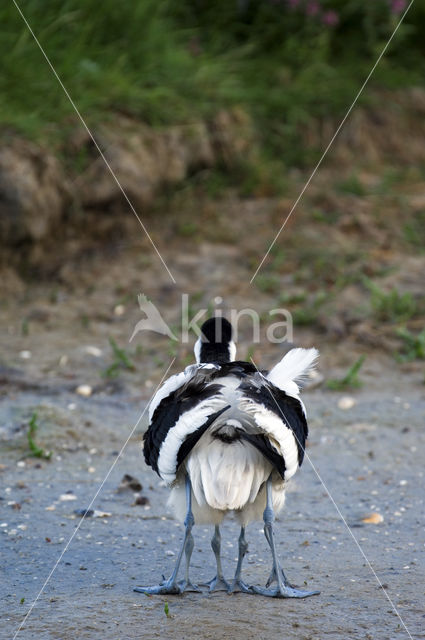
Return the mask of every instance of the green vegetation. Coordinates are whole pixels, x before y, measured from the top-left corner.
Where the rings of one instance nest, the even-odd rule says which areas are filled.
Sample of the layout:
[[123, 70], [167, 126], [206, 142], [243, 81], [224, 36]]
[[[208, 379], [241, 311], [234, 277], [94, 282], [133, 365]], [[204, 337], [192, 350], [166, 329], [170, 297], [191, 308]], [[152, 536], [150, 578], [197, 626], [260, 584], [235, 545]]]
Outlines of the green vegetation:
[[[26, 0], [19, 5], [58, 74], [89, 126], [93, 126], [117, 113], [136, 117], [153, 126], [182, 123], [213, 115], [222, 107], [241, 106], [252, 113], [265, 149], [279, 161], [309, 161], [318, 151], [301, 149], [299, 132], [311, 119], [339, 115], [346, 110], [398, 21], [400, 8], [385, 0], [368, 3], [356, 0], [345, 3], [335, 0], [318, 1], [313, 12], [308, 2], [284, 3], [262, 0], [257, 2], [222, 0], [212, 3], [142, 0], [138, 2], [104, 0], [101, 12], [95, 0]], [[63, 136], [68, 136], [77, 121], [72, 107], [12, 2], [5, 2], [0, 9], [1, 30], [0, 126], [15, 129], [30, 137], [55, 143], [59, 151]], [[392, 88], [424, 83], [417, 60], [423, 53], [424, 46], [419, 26], [425, 21], [424, 3], [415, 3], [373, 76], [370, 86]], [[250, 192], [258, 176], [248, 176], [245, 188]], [[84, 166], [88, 160], [83, 154], [76, 159], [78, 166]], [[371, 99], [368, 91], [363, 100]]]
[[414, 316], [418, 310], [418, 304], [413, 296], [410, 292], [400, 293], [394, 287], [389, 293], [385, 293], [377, 284], [369, 279], [365, 278], [364, 282], [371, 293], [370, 302], [372, 310], [377, 319], [381, 321], [398, 322], [406, 321]]
[[349, 177], [342, 181], [338, 182], [337, 186], [337, 190], [341, 193], [346, 193], [358, 196], [364, 196], [366, 193], [364, 186], [361, 183], [358, 178], [355, 174], [351, 174]]
[[406, 242], [418, 251], [422, 253], [425, 251], [425, 211], [418, 211], [412, 214], [409, 221], [403, 225], [403, 231]]
[[310, 302], [301, 307], [294, 309], [292, 315], [295, 326], [306, 326], [312, 324], [317, 320], [319, 312], [322, 306], [332, 298], [326, 291], [319, 291]]
[[405, 328], [399, 328], [397, 331], [397, 336], [402, 339], [403, 345], [403, 349], [401, 354], [396, 354], [397, 361], [408, 362], [418, 359], [425, 359], [425, 329], [424, 329], [416, 335]]
[[329, 389], [339, 391], [347, 389], [352, 389], [361, 387], [363, 383], [361, 381], [358, 376], [360, 370], [364, 362], [366, 356], [362, 354], [350, 368], [347, 373], [343, 378], [339, 379], [329, 379], [326, 383], [326, 385]]
[[105, 377], [113, 378], [118, 376], [120, 371], [124, 369], [128, 370], [133, 371], [135, 370], [135, 366], [128, 355], [125, 350], [119, 347], [116, 342], [113, 338], [109, 338], [109, 342], [111, 346], [114, 356], [114, 360], [110, 366], [102, 372], [102, 376]]
[[38, 419], [37, 413], [34, 411], [31, 416], [28, 425], [27, 439], [29, 448], [32, 456], [40, 458], [50, 459], [52, 454], [51, 452], [45, 450], [38, 446], [35, 442], [35, 437], [37, 432], [39, 428]]
[[166, 616], [166, 617], [170, 619], [172, 617], [169, 610], [169, 606], [167, 601], [165, 601], [164, 606], [164, 612]]

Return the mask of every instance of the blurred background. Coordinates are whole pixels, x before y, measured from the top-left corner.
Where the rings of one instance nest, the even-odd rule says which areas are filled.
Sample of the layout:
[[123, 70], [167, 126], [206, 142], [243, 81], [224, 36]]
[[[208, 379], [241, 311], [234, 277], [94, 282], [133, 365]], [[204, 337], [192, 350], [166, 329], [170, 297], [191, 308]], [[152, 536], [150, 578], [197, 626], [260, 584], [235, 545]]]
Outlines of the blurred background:
[[[323, 365], [348, 370], [360, 360], [363, 372], [372, 374], [380, 359], [400, 371], [412, 371], [423, 382], [425, 294], [423, 290], [425, 223], [425, 129], [424, 46], [421, 28], [425, 19], [425, 2], [415, 1], [312, 181], [260, 268], [261, 260], [407, 7], [403, 0], [352, 1], [284, 0], [150, 2], [92, 2], [27, 0], [21, 7], [29, 28], [13, 2], [1, 6], [0, 205], [2, 297], [1, 308], [6, 336], [3, 364], [18, 375], [88, 383], [92, 389], [119, 382], [139, 390], [141, 376], [156, 379], [168, 356], [177, 357], [176, 368], [192, 360], [192, 347], [161, 336], [140, 334], [130, 346], [127, 341], [140, 315], [136, 294], [146, 293], [178, 336], [183, 292], [189, 295], [190, 315], [200, 310], [253, 308], [263, 320], [262, 345], [251, 346], [250, 318], [240, 320], [240, 358], [253, 355], [267, 365], [277, 351], [264, 340], [270, 309], [285, 308], [293, 315], [295, 344], [317, 344], [324, 354]], [[69, 95], [64, 91], [31, 33], [30, 26]], [[88, 363], [82, 351], [89, 344], [98, 350]]]
[[[5, 564], [9, 615], [16, 628], [41, 579], [54, 564], [64, 539], [74, 531], [77, 506], [83, 511], [128, 437], [128, 448], [104, 487], [97, 518], [85, 522], [66, 565], [59, 565], [50, 602], [43, 597], [29, 620], [36, 638], [58, 627], [74, 638], [75, 630], [103, 619], [102, 638], [116, 638], [118, 618], [125, 637], [135, 637], [141, 605], [146, 608], [151, 638], [163, 629], [163, 604], [127, 599], [129, 581], [151, 574], [151, 583], [178, 547], [175, 533], [167, 549], [166, 492], [141, 461], [139, 415], [161, 378], [193, 362], [192, 344], [150, 332], [140, 332], [128, 343], [136, 323], [143, 318], [136, 295], [146, 293], [176, 336], [181, 336], [182, 294], [187, 294], [189, 319], [201, 311], [253, 309], [261, 317], [261, 343], [252, 345], [252, 320], [244, 315], [238, 327], [238, 357], [268, 368], [290, 345], [269, 344], [266, 335], [271, 309], [286, 309], [293, 315], [293, 344], [320, 348], [320, 369], [305, 400], [311, 414], [311, 455], [349, 522], [370, 528], [362, 540], [381, 577], [397, 590], [398, 604], [415, 630], [421, 574], [415, 553], [424, 548], [417, 514], [423, 511], [423, 453], [425, 319], [425, 0], [414, 2], [318, 170], [266, 258], [262, 260], [407, 7], [405, 0], [120, 0], [17, 0], [28, 26], [12, 0], [0, 6], [0, 306], [1, 328], [0, 377], [0, 475], [6, 478], [0, 499], [4, 536], [10, 545]], [[335, 591], [341, 597], [317, 608], [313, 602], [303, 623], [314, 637], [378, 637], [393, 637], [398, 620], [381, 614], [381, 595], [357, 551], [344, 538], [347, 532], [308, 465], [284, 515], [295, 534], [285, 540], [285, 553], [299, 565], [301, 557], [312, 566], [314, 588], [329, 589], [329, 574], [337, 576]], [[183, 638], [182, 629], [205, 638], [204, 616], [210, 615], [211, 637], [253, 637], [243, 601], [235, 598], [225, 618], [221, 598], [207, 614], [188, 598], [189, 615], [167, 630], [167, 637]], [[144, 495], [122, 492], [123, 472], [143, 479]], [[274, 602], [269, 610], [267, 637], [282, 637]], [[103, 594], [117, 582], [112, 610]], [[287, 613], [299, 639], [297, 607]], [[68, 97], [31, 34], [30, 27], [67, 92]], [[225, 627], [237, 602], [236, 628]], [[128, 541], [143, 551], [131, 560]], [[252, 572], [262, 562], [252, 553]], [[78, 606], [70, 613], [69, 595]]]

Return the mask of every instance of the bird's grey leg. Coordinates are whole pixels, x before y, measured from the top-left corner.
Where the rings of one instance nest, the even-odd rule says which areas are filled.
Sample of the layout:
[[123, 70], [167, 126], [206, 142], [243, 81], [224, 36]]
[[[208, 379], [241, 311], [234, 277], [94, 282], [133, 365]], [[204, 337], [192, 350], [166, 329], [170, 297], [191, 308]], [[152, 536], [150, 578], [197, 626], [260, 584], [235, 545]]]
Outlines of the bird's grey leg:
[[[189, 476], [187, 475], [185, 481], [187, 508], [187, 514], [184, 522], [185, 528], [185, 535], [176, 563], [175, 567], [170, 578], [157, 585], [146, 587], [140, 586], [134, 588], [134, 591], [151, 595], [156, 594], [179, 594], [186, 590], [202, 591], [197, 586], [192, 584], [189, 578], [189, 570], [190, 560], [194, 545], [193, 537], [191, 531], [195, 521], [193, 515], [191, 505], [192, 496], [191, 495], [191, 484]], [[186, 558], [185, 579], [177, 582], [177, 576], [184, 552]]]
[[211, 546], [215, 556], [216, 562], [217, 572], [215, 577], [210, 581], [204, 584], [209, 587], [210, 592], [221, 590], [229, 591], [230, 587], [229, 583], [224, 579], [221, 561], [220, 550], [221, 552], [221, 537], [220, 530], [218, 525], [215, 526], [214, 534], [211, 540]]
[[[253, 592], [266, 596], [289, 598], [303, 598], [314, 595], [318, 595], [320, 591], [313, 591], [301, 590], [294, 587], [288, 582], [278, 559], [274, 536], [273, 528], [274, 514], [272, 502], [272, 481], [271, 476], [267, 479], [266, 490], [267, 499], [265, 511], [263, 515], [265, 536], [272, 553], [273, 563], [273, 567], [265, 588], [256, 586], [252, 587]], [[273, 588], [268, 587], [275, 579], [277, 582], [277, 586]]]
[[237, 566], [233, 582], [231, 587], [228, 593], [232, 593], [236, 591], [242, 591], [248, 593], [253, 593], [252, 587], [248, 586], [241, 578], [241, 572], [243, 560], [246, 553], [248, 549], [248, 544], [245, 538], [245, 527], [242, 525], [238, 542], [238, 546], [239, 550]]

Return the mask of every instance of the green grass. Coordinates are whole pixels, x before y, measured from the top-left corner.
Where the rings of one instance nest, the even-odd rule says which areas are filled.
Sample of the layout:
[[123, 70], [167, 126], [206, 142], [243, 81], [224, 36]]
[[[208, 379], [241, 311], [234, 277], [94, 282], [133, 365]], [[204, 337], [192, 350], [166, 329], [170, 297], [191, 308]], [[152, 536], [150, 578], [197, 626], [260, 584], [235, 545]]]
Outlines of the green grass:
[[125, 350], [119, 347], [116, 342], [113, 338], [109, 338], [109, 342], [113, 353], [114, 359], [111, 365], [106, 368], [101, 374], [103, 377], [114, 378], [118, 376], [121, 370], [128, 370], [133, 371], [135, 370], [135, 366], [128, 355]]
[[356, 361], [349, 369], [347, 373], [343, 378], [339, 379], [329, 379], [326, 383], [327, 388], [338, 391], [349, 389], [353, 389], [361, 387], [363, 383], [361, 381], [358, 376], [360, 370], [365, 360], [366, 355], [361, 355]]
[[306, 303], [302, 306], [293, 310], [292, 313], [293, 321], [295, 326], [307, 326], [313, 324], [317, 321], [320, 310], [323, 305], [331, 300], [332, 296], [325, 291], [318, 291], [310, 302]]
[[421, 253], [424, 253], [425, 249], [425, 211], [418, 211], [411, 215], [409, 222], [408, 222], [403, 225], [403, 232], [405, 240], [408, 244]]
[[[115, 113], [134, 117], [155, 127], [210, 118], [222, 108], [241, 106], [253, 116], [259, 139], [269, 161], [259, 162], [261, 172], [245, 170], [238, 187], [247, 194], [286, 188], [282, 163], [309, 163], [321, 150], [300, 146], [300, 130], [313, 120], [338, 116], [346, 111], [394, 27], [394, 17], [390, 13], [387, 2], [367, 3], [357, 0], [347, 3], [331, 0], [325, 5], [340, 12], [340, 25], [334, 30], [325, 27], [321, 21], [309, 19], [299, 10], [291, 11], [282, 4], [267, 1], [239, 3], [235, 0], [218, 0], [214, 3], [141, 0], [137, 2], [105, 0], [101, 6], [94, 0], [24, 0], [20, 6], [51, 62], [89, 126], [96, 128], [100, 122], [114, 122]], [[80, 124], [68, 100], [12, 2], [4, 2], [0, 9], [1, 32], [0, 127], [45, 142], [66, 158], [63, 142]], [[414, 5], [360, 100], [369, 101], [373, 87], [393, 88], [425, 84], [417, 60], [424, 53], [419, 27], [425, 16], [424, 8]], [[83, 150], [74, 157], [75, 169], [80, 171], [88, 162], [87, 152]], [[353, 179], [343, 189], [359, 193], [359, 184]]]
[[401, 293], [394, 288], [386, 294], [376, 283], [365, 277], [364, 282], [371, 294], [370, 301], [372, 312], [377, 319], [381, 321], [396, 322], [396, 323], [405, 321], [415, 316], [418, 311], [418, 303], [410, 292]]
[[28, 424], [27, 438], [28, 446], [32, 456], [39, 458], [50, 459], [52, 454], [50, 451], [46, 451], [37, 445], [35, 441], [35, 437], [37, 432], [39, 428], [37, 412], [36, 414], [35, 410], [32, 414]]
[[418, 359], [425, 359], [425, 329], [424, 329], [416, 335], [407, 329], [405, 328], [399, 328], [395, 334], [402, 340], [402, 349], [401, 353], [396, 354], [396, 359], [402, 362], [409, 362]]
[[366, 191], [356, 175], [353, 174], [345, 179], [337, 183], [336, 188], [340, 193], [345, 193], [360, 196], [366, 195]]

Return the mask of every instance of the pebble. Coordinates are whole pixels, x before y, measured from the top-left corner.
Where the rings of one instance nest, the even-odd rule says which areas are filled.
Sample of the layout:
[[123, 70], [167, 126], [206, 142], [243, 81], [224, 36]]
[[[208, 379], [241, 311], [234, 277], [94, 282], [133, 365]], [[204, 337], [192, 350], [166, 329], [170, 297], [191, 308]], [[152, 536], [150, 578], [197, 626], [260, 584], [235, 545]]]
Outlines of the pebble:
[[77, 407], [78, 406], [74, 403], [69, 403], [67, 406], [68, 410], [71, 411], [75, 410]]
[[65, 355], [65, 354], [61, 356], [59, 360], [59, 366], [64, 367], [68, 364], [69, 359], [67, 355]]
[[77, 499], [77, 498], [74, 494], [70, 493], [65, 493], [67, 494], [61, 494], [59, 498], [60, 501], [73, 501]]
[[136, 505], [145, 506], [150, 504], [149, 498], [148, 497], [140, 495], [135, 498], [135, 503], [134, 501], [133, 506], [138, 506]]
[[101, 349], [95, 346], [89, 345], [85, 347], [85, 351], [86, 353], [95, 357], [101, 357], [103, 352], [102, 351]]
[[30, 359], [32, 355], [31, 351], [27, 350], [22, 350], [21, 352], [20, 350], [19, 356], [23, 359]]
[[114, 314], [117, 316], [122, 316], [125, 312], [125, 306], [121, 304], [117, 305], [116, 305], [114, 309]]
[[338, 402], [338, 407], [343, 410], [348, 410], [352, 408], [356, 403], [356, 402], [353, 397], [347, 396], [343, 396]]
[[17, 463], [17, 467], [22, 468], [24, 468], [26, 465], [25, 461], [18, 461]]
[[139, 492], [143, 489], [142, 485], [138, 479], [134, 477], [129, 474], [125, 474], [122, 478], [120, 483], [117, 489], [117, 492], [121, 492], [127, 490], [131, 490], [135, 492]]
[[377, 524], [382, 523], [384, 519], [382, 515], [376, 512], [373, 512], [362, 518], [362, 522], [368, 524]]
[[91, 396], [92, 392], [92, 387], [89, 385], [80, 385], [76, 388], [75, 392], [80, 395], [86, 397], [87, 397]]
[[166, 553], [167, 556], [173, 556], [176, 554], [171, 550], [167, 550]]

